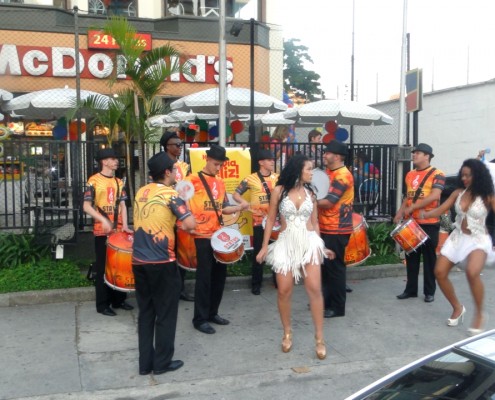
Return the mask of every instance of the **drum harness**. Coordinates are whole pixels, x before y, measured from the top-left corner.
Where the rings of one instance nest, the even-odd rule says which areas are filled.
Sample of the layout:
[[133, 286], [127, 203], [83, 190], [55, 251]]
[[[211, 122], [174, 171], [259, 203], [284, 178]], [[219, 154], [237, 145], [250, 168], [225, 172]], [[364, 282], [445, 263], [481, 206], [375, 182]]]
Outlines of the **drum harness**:
[[434, 166], [424, 177], [421, 183], [416, 191], [412, 201], [412, 204], [414, 204], [418, 199], [421, 193], [422, 189], [425, 184], [427, 180], [436, 169]]
[[263, 176], [259, 170], [257, 173], [257, 174], [263, 186], [266, 193], [267, 193], [268, 201], [270, 201], [270, 199], [271, 193], [267, 183], [266, 182]]
[[211, 202], [220, 224], [222, 226], [224, 225], [223, 221], [223, 217], [221, 213], [219, 215], [217, 207], [212, 195], [211, 190], [203, 175], [203, 171], [201, 171], [197, 173], [206, 191]]

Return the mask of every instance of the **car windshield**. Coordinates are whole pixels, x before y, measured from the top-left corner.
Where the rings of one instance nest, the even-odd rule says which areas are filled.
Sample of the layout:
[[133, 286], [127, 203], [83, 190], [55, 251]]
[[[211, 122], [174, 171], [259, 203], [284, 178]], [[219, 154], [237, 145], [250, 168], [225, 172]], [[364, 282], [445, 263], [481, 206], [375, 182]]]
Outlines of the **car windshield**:
[[[420, 367], [415, 369], [365, 398], [371, 400], [383, 399], [381, 400], [413, 400], [420, 399], [427, 400], [468, 399], [472, 400], [479, 399], [495, 399], [495, 367], [493, 363], [495, 354], [493, 352], [488, 354], [484, 350], [493, 348], [493, 336], [479, 341], [471, 343], [433, 360]], [[474, 353], [470, 355], [467, 351]], [[490, 341], [489, 346], [486, 341]]]

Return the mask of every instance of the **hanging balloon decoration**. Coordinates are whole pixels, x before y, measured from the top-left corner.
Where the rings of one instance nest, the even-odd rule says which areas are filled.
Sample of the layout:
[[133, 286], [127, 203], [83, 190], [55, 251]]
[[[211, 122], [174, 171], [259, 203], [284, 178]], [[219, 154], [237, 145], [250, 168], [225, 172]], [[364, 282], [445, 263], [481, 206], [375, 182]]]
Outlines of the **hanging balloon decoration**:
[[209, 139], [212, 140], [213, 140], [219, 136], [219, 130], [217, 125], [213, 125], [208, 131], [209, 135]]
[[192, 143], [196, 134], [196, 130], [188, 127], [186, 129], [186, 142], [188, 143]]
[[336, 138], [334, 133], [326, 133], [322, 138], [322, 143], [328, 143]]
[[178, 135], [181, 140], [184, 141], [186, 140], [186, 129], [183, 125], [178, 132]]
[[[69, 127], [69, 139], [72, 141], [76, 141], [78, 138], [78, 122], [75, 120], [70, 122]], [[86, 125], [85, 123], [81, 121], [81, 133], [86, 131]], [[61, 118], [58, 123], [60, 126], [62, 120], [66, 121], [65, 120], [65, 118]], [[65, 128], [67, 123], [65, 122], [64, 121]]]
[[201, 142], [207, 142], [208, 140], [208, 131], [205, 130], [201, 130], [198, 135], [198, 141]]
[[199, 126], [200, 131], [208, 131], [208, 126], [209, 128], [208, 122], [205, 120], [200, 119], [196, 119], [195, 122], [195, 124]]
[[53, 128], [52, 133], [54, 139], [59, 140], [66, 140], [67, 136], [67, 126], [61, 125], [57, 125]]
[[335, 121], [331, 120], [325, 123], [325, 130], [330, 134], [334, 134], [336, 131], [338, 127], [337, 123]]
[[338, 128], [335, 134], [335, 139], [341, 142], [342, 142], [346, 141], [349, 137], [349, 134], [347, 130], [343, 128]]
[[235, 135], [241, 133], [244, 129], [244, 123], [239, 120], [235, 120], [230, 123], [230, 128], [232, 129], [232, 133]]
[[195, 142], [191, 144], [191, 147], [194, 148], [198, 148], [199, 146], [199, 144]]

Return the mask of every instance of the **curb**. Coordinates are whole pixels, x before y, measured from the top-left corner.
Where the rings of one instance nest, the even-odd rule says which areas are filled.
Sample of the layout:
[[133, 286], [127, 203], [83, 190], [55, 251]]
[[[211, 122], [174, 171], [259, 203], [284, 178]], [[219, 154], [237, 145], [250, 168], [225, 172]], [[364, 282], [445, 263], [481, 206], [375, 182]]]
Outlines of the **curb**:
[[[93, 301], [95, 297], [94, 287], [89, 287], [35, 291], [17, 292], [0, 294], [0, 307], [10, 307], [53, 303]], [[386, 264], [382, 265], [359, 267], [352, 267], [347, 270], [347, 280], [351, 281], [355, 280], [376, 279], [390, 277], [406, 276], [406, 267], [402, 264]], [[228, 277], [225, 286], [225, 290], [237, 290], [250, 288], [250, 276], [244, 276], [242, 277]], [[185, 282], [188, 291], [194, 291], [194, 281], [190, 280]], [[265, 284], [271, 283], [272, 275], [264, 275]], [[130, 292], [128, 297], [134, 297], [134, 293]]]

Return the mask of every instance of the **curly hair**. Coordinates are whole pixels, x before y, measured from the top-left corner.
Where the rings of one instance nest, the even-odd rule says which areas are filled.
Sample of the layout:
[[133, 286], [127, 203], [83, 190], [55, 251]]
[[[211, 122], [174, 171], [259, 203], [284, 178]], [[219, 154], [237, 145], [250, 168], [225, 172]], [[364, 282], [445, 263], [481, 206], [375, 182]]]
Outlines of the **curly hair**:
[[[277, 185], [281, 185], [283, 188], [282, 192], [281, 199], [286, 196], [290, 190], [294, 188], [301, 178], [302, 172], [306, 162], [311, 161], [306, 155], [302, 154], [296, 154], [289, 159], [286, 165], [282, 170], [277, 181]], [[314, 190], [310, 183], [304, 183], [304, 187], [310, 191], [314, 195]]]
[[488, 169], [484, 164], [484, 163], [477, 159], [466, 159], [463, 163], [459, 171], [458, 176], [458, 188], [465, 188], [461, 178], [463, 168], [466, 167], [470, 169], [472, 176], [472, 181], [471, 185], [469, 189], [473, 197], [474, 198], [479, 196], [483, 199], [485, 203], [487, 202], [489, 197], [494, 195], [494, 187], [492, 179], [490, 173]]

